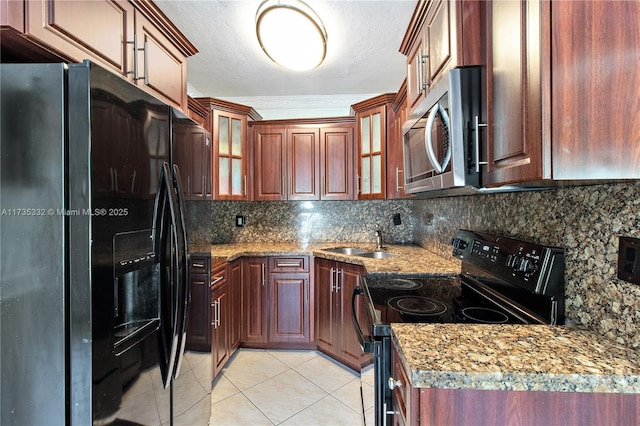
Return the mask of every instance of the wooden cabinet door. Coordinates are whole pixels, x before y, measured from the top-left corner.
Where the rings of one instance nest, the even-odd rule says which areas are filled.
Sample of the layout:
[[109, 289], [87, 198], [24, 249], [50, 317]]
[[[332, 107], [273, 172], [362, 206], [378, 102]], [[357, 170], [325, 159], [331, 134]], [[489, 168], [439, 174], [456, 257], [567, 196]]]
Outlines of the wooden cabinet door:
[[319, 200], [319, 133], [318, 129], [287, 129], [287, 172], [288, 178], [286, 184], [288, 188], [287, 195], [287, 199], [292, 200]]
[[[339, 336], [340, 336], [338, 355], [349, 365], [353, 368], [360, 369], [363, 357], [363, 353], [353, 323], [352, 304], [351, 302], [355, 287], [360, 286], [360, 277], [363, 273], [363, 268], [356, 265], [347, 264], [339, 262], [336, 265], [338, 270], [337, 289], [336, 291], [340, 300], [339, 305], [339, 309], [336, 313], [337, 316], [336, 321], [340, 330]], [[356, 312], [361, 312], [363, 298], [356, 298]]]
[[354, 192], [353, 154], [354, 150], [354, 133], [352, 127], [326, 127], [320, 129], [320, 153], [319, 151], [321, 180], [320, 197], [321, 200], [351, 200], [355, 199]]
[[186, 348], [190, 350], [207, 351], [211, 351], [211, 310], [209, 309], [210, 291], [208, 274], [192, 274], [190, 276], [190, 282], [191, 302], [189, 306], [187, 328], [187, 337]]
[[450, 22], [450, 10], [452, 2], [448, 0], [439, 0], [434, 2], [430, 9], [426, 24], [427, 54], [428, 73], [426, 77], [426, 83], [429, 87], [437, 82], [449, 64], [452, 57], [452, 53], [455, 48], [455, 41], [452, 37]]
[[386, 141], [386, 107], [385, 105], [372, 109], [366, 112], [357, 114], [358, 130], [358, 153], [359, 199], [384, 199], [386, 195], [386, 155], [385, 151]]
[[213, 110], [212, 126], [213, 130], [214, 170], [216, 170], [214, 182], [214, 198], [221, 200], [247, 200], [247, 116], [218, 110]]
[[282, 274], [269, 274], [268, 290], [269, 328], [268, 332], [269, 342], [305, 343], [310, 341], [309, 292], [309, 274], [280, 273]]
[[191, 199], [202, 200], [207, 199], [211, 199], [211, 181], [210, 177], [211, 163], [211, 145], [209, 133], [203, 127], [197, 126], [192, 124], [189, 128], [189, 146], [191, 154], [190, 163], [191, 165], [188, 174], [190, 177], [190, 193]]
[[242, 287], [243, 311], [243, 320], [242, 341], [250, 343], [267, 343], [267, 311], [268, 305], [266, 299], [267, 292], [265, 288], [267, 279], [266, 258], [262, 257], [248, 257], [243, 259]]
[[188, 308], [187, 327], [187, 335], [186, 348], [190, 350], [203, 351], [207, 352], [211, 350], [211, 315], [210, 304], [211, 298], [210, 275], [210, 260], [206, 257], [192, 256], [190, 262], [190, 281], [189, 285], [190, 295], [190, 303]]
[[188, 101], [186, 88], [187, 82], [186, 58], [156, 26], [140, 12], [136, 11], [135, 16], [135, 34], [138, 50], [136, 56], [138, 75], [134, 77], [134, 83], [146, 90], [151, 89], [150, 93], [161, 96], [166, 102], [187, 112]]
[[488, 186], [493, 186], [552, 177], [542, 173], [542, 111], [540, 61], [540, 0], [527, 0], [514, 2], [508, 1], [493, 1], [488, 7], [487, 83], [488, 119], [487, 133], [489, 142], [488, 147], [488, 165], [482, 181]]
[[551, 36], [550, 59], [545, 55], [542, 61], [552, 61], [552, 67], [550, 88], [545, 88], [543, 78], [544, 105], [552, 105], [551, 129], [543, 130], [543, 139], [548, 130], [551, 142], [543, 140], [544, 145], [552, 144], [552, 171], [554, 179], [640, 179], [640, 110], [638, 106], [638, 88], [640, 84], [639, 50], [640, 18], [640, 1], [608, 1], [604, 2], [557, 2], [543, 3], [541, 23], [551, 23]]
[[212, 321], [211, 326], [211, 345], [213, 368], [213, 373], [214, 377], [222, 368], [229, 358], [230, 354], [229, 325], [229, 302], [228, 283], [224, 283], [215, 289], [211, 294], [211, 317]]
[[89, 59], [99, 62], [116, 73], [124, 76], [133, 71], [134, 9], [129, 1], [109, 0], [83, 1], [38, 0], [26, 2], [25, 33], [63, 53], [69, 61], [78, 62], [84, 59]]
[[230, 263], [229, 268], [229, 336], [231, 353], [239, 347], [241, 339], [242, 309], [242, 259], [238, 259]]
[[403, 198], [407, 196], [404, 190], [404, 162], [402, 126], [407, 119], [406, 112], [406, 97], [400, 106], [388, 109], [388, 113], [392, 116], [387, 118], [390, 125], [387, 134], [387, 199], [393, 199]]
[[334, 320], [336, 308], [336, 301], [335, 294], [333, 290], [335, 273], [335, 262], [320, 258], [316, 258], [314, 270], [315, 289], [315, 313], [316, 317], [315, 326], [315, 330], [316, 340], [318, 347], [331, 352], [335, 352], [336, 342], [337, 340]]
[[278, 126], [255, 126], [253, 129], [253, 144], [254, 154], [253, 199], [257, 201], [287, 200], [287, 187], [286, 183], [287, 165], [286, 148], [287, 144], [285, 128]]
[[426, 80], [428, 54], [425, 36], [425, 30], [423, 29], [418, 33], [418, 37], [409, 51], [407, 59], [407, 94], [408, 106], [411, 111], [416, 108], [425, 97], [428, 87]]

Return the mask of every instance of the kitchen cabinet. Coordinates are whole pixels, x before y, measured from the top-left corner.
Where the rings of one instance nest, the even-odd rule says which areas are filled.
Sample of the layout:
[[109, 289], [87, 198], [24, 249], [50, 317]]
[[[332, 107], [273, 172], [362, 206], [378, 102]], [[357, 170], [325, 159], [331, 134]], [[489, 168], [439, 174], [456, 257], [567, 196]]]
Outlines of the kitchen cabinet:
[[408, 197], [404, 190], [404, 164], [403, 141], [403, 134], [402, 127], [407, 120], [406, 109], [407, 102], [406, 79], [396, 94], [391, 107], [390, 127], [387, 138], [387, 181], [386, 185], [387, 191], [387, 199], [396, 199]]
[[[318, 349], [353, 369], [359, 371], [366, 361], [367, 357], [363, 354], [353, 325], [351, 300], [355, 287], [360, 284], [360, 277], [364, 272], [364, 267], [320, 258], [316, 258], [314, 270], [315, 302], [316, 309], [315, 316], [315, 338]], [[360, 311], [363, 307], [359, 297], [356, 301], [356, 310]]]
[[203, 105], [194, 98], [188, 97], [188, 116], [199, 125], [205, 129], [210, 133], [211, 131], [211, 124], [210, 111]]
[[263, 344], [267, 342], [267, 300], [266, 284], [267, 276], [267, 257], [246, 257], [242, 259], [242, 291], [243, 313], [242, 336], [242, 343], [246, 345], [259, 344]]
[[534, 0], [519, 2], [496, 1], [488, 3], [487, 18], [488, 43], [487, 47], [488, 151], [483, 180], [488, 187], [516, 183], [528, 185], [569, 184], [599, 180], [640, 179], [640, 114], [630, 112], [637, 111], [637, 96], [630, 95], [640, 84], [640, 73], [637, 55], [629, 55], [629, 40], [638, 40], [638, 28], [640, 24], [640, 3], [624, 1], [598, 2], [550, 2]]
[[229, 322], [230, 327], [229, 338], [231, 354], [239, 347], [241, 340], [242, 310], [242, 259], [237, 259], [229, 263], [228, 271], [230, 311], [229, 314], [230, 317]]
[[211, 130], [213, 138], [212, 174], [214, 183], [212, 194], [214, 200], [248, 200], [248, 195], [248, 158], [249, 158], [247, 136], [249, 120], [261, 119], [258, 113], [249, 107], [212, 98], [197, 98], [195, 99], [211, 111]]
[[243, 259], [243, 288], [244, 318], [242, 342], [244, 346], [259, 347], [310, 347], [311, 339], [311, 300], [310, 295], [312, 291], [309, 272], [309, 256], [297, 256], [279, 257], [249, 257]]
[[[394, 144], [395, 140], [394, 134], [389, 131], [393, 128], [393, 118], [392, 107], [396, 94], [384, 94], [350, 106], [356, 114], [357, 126], [357, 137], [358, 199], [379, 199], [392, 198], [387, 196], [387, 178], [389, 170], [393, 170], [397, 164], [395, 155], [392, 159], [388, 157], [388, 148], [392, 147], [394, 156], [396, 152]], [[390, 164], [386, 163], [390, 159]]]
[[397, 343], [394, 338], [392, 349], [392, 372], [388, 385], [392, 390], [393, 425], [410, 425], [475, 424], [480, 417], [484, 424], [502, 424], [547, 425], [560, 422], [564, 424], [613, 424], [617, 425], [636, 424], [640, 411], [639, 397], [634, 394], [575, 392], [529, 391], [513, 391], [466, 389], [419, 388], [411, 385], [410, 374], [400, 355]]
[[257, 201], [286, 200], [353, 200], [353, 133], [352, 118], [341, 121], [329, 122], [325, 120], [280, 120], [252, 125], [253, 168], [254, 172], [253, 199]]
[[174, 162], [179, 168], [185, 199], [190, 200], [210, 200], [212, 191], [210, 167], [211, 157], [211, 140], [209, 132], [201, 126], [194, 123], [190, 120], [181, 120], [174, 118], [173, 123], [173, 150]]
[[457, 66], [482, 64], [484, 52], [484, 36], [483, 25], [485, 14], [485, 2], [464, 0], [419, 0], [399, 50], [407, 56], [407, 100], [408, 116], [412, 113], [429, 92], [431, 86], [435, 83], [449, 70]]
[[76, 2], [56, 0], [36, 0], [32, 1], [9, 1], [4, 5], [0, 23], [3, 29], [2, 50], [24, 61], [48, 61], [61, 60], [69, 62], [79, 62], [85, 59], [90, 59], [173, 106], [186, 112], [188, 103], [186, 88], [187, 81], [186, 58], [195, 54], [197, 50], [151, 1], [130, 1], [111, 0]]
[[232, 351], [230, 337], [231, 328], [230, 324], [232, 305], [231, 306], [229, 283], [227, 277], [226, 262], [217, 269], [212, 271], [210, 287], [210, 304], [211, 312], [210, 316], [211, 322], [210, 328], [211, 338], [212, 368], [214, 378], [231, 356]]
[[191, 298], [188, 312], [187, 327], [186, 349], [197, 351], [211, 351], [211, 337], [210, 324], [211, 322], [209, 306], [210, 292], [210, 259], [207, 257], [200, 257], [192, 256], [190, 262], [190, 281], [189, 286]]
[[310, 331], [310, 308], [311, 304], [310, 295], [312, 290], [310, 281], [308, 256], [297, 256], [283, 257], [269, 257], [269, 271], [267, 287], [269, 308], [268, 313], [268, 342], [273, 343], [277, 342], [290, 343], [307, 343], [311, 342]]

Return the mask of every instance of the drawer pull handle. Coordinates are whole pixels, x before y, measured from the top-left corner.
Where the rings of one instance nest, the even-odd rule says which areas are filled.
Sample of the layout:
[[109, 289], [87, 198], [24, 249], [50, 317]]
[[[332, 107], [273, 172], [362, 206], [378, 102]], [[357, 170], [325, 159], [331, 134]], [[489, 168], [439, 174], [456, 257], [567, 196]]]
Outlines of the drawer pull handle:
[[279, 262], [275, 265], [278, 267], [299, 267], [302, 266], [298, 263], [279, 263]]
[[224, 276], [221, 276], [217, 277], [213, 277], [215, 278], [211, 281], [210, 286], [211, 287], [218, 283], [219, 282], [224, 279]]
[[194, 263], [193, 262], [192, 267], [201, 268], [205, 267], [204, 266], [204, 264], [200, 263]]

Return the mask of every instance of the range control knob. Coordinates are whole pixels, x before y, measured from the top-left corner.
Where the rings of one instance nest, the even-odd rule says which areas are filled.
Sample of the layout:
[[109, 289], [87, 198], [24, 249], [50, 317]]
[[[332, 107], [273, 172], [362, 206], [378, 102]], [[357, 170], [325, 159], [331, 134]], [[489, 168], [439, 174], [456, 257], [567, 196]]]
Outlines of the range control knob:
[[536, 266], [534, 262], [530, 260], [522, 257], [519, 265], [518, 270], [527, 274], [533, 273], [536, 269]]

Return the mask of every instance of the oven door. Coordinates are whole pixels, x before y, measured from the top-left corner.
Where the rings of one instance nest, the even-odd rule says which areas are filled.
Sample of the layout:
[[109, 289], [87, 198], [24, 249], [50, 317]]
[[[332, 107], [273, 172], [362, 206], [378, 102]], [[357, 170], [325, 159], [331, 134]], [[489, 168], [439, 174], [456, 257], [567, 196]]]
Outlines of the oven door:
[[[386, 425], [388, 420], [387, 407], [391, 407], [391, 393], [386, 384], [390, 376], [391, 360], [391, 346], [390, 327], [376, 323], [375, 308], [367, 293], [366, 287], [357, 286], [354, 290], [352, 297], [352, 315], [354, 327], [363, 351], [373, 355], [372, 363], [362, 368], [360, 372], [361, 386], [361, 398], [364, 425]], [[358, 301], [364, 302], [359, 305]]]

